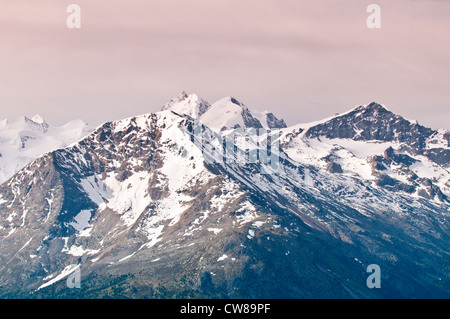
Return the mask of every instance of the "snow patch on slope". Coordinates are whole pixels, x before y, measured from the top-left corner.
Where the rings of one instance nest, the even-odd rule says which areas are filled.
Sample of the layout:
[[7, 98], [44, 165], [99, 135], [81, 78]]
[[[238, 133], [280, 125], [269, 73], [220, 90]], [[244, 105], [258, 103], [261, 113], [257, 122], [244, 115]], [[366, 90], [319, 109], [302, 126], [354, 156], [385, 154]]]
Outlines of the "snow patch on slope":
[[112, 173], [102, 181], [101, 176], [91, 176], [81, 181], [81, 185], [92, 201], [98, 205], [100, 209], [110, 208], [120, 214], [125, 225], [130, 226], [137, 220], [143, 211], [147, 208], [151, 201], [151, 199], [148, 193], [150, 175], [146, 172], [137, 172], [121, 183], [117, 178], [117, 173]]
[[81, 267], [79, 266], [81, 265], [70, 265], [66, 267], [65, 267], [63, 271], [61, 271], [61, 273], [54, 278], [54, 275], [49, 276], [45, 278], [44, 279], [44, 280], [48, 279], [53, 278], [47, 282], [41, 285], [37, 290], [39, 290], [46, 287], [51, 285], [63, 279], [71, 274]]

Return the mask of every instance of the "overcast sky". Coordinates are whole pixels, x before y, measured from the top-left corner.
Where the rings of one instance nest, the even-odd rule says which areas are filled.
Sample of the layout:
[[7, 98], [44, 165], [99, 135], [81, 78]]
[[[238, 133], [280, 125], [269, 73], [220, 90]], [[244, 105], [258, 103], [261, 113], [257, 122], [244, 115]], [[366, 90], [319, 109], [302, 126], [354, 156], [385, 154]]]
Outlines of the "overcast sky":
[[[233, 96], [251, 108], [272, 111], [291, 125], [320, 119], [375, 100], [408, 119], [416, 119], [422, 124], [436, 128], [450, 128], [450, 1], [442, 0], [313, 0], [89, 0], [0, 0], [0, 118], [40, 113], [50, 124], [59, 125], [77, 117], [96, 125], [106, 121], [155, 111], [181, 91], [196, 93], [211, 102], [226, 96]], [[370, 29], [366, 27], [367, 5], [377, 3], [381, 8], [381, 29]], [[81, 29], [68, 29], [66, 8], [71, 2], [81, 6]]]

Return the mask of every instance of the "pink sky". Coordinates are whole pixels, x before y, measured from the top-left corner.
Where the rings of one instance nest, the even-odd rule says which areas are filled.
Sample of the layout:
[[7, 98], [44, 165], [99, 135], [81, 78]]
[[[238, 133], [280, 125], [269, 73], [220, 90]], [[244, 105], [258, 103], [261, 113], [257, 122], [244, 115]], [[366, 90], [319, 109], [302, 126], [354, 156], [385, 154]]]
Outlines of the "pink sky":
[[[367, 1], [361, 0], [321, 0], [311, 1], [289, 0], [112, 0], [108, 1], [90, 0], [2, 0], [0, 12], [0, 118], [40, 113], [51, 124], [61, 124], [71, 119], [81, 118], [93, 124], [143, 113], [158, 111], [162, 105], [183, 90], [200, 95], [211, 102], [225, 96], [233, 96], [250, 107], [261, 110], [271, 110], [291, 124], [317, 120], [375, 100], [386, 105], [393, 111], [427, 126], [449, 128], [450, 110], [450, 53], [450, 1], [426, 0]], [[71, 2], [80, 5], [82, 12], [82, 29], [76, 30], [66, 28], [66, 8]], [[366, 7], [371, 3], [380, 4], [382, 12], [382, 28], [375, 30], [366, 27]]]

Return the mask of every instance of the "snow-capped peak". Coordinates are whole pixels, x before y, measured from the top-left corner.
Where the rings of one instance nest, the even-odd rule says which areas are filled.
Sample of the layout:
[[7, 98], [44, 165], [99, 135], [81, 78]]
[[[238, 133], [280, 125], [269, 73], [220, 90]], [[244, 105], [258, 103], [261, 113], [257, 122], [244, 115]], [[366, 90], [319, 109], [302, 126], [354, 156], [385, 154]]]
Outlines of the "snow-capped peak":
[[198, 119], [207, 126], [215, 130], [220, 130], [224, 128], [234, 128], [238, 127], [245, 128], [264, 128], [268, 129], [279, 128], [285, 128], [286, 124], [284, 120], [280, 120], [274, 116], [274, 114], [267, 111], [262, 112], [250, 110], [247, 106], [235, 98], [230, 96], [223, 98], [212, 104], [209, 103], [195, 94], [188, 94], [183, 90], [179, 95], [163, 106], [162, 111], [170, 110], [181, 115], [187, 115], [193, 118]]
[[234, 128], [238, 127], [245, 128], [264, 128], [268, 129], [277, 128], [282, 128], [286, 127], [286, 123], [282, 120], [278, 120], [273, 114], [266, 111], [262, 112], [253, 110], [252, 111], [244, 104], [233, 97], [229, 96], [221, 99], [211, 105], [211, 107], [202, 115], [200, 119], [202, 123], [211, 128], [217, 130], [221, 130], [224, 128]]
[[66, 146], [75, 142], [88, 134], [93, 129], [84, 122], [80, 120], [71, 121], [64, 125], [59, 127], [49, 125], [40, 115], [36, 115], [30, 118], [25, 116], [14, 119], [5, 119], [0, 121], [0, 184], [8, 179], [34, 159], [43, 154]]
[[192, 117], [193, 118], [198, 118], [208, 110], [211, 105], [206, 101], [195, 94], [188, 94], [183, 90], [179, 95], [163, 106], [162, 111], [169, 110], [173, 111], [180, 114], [184, 114]]
[[25, 116], [23, 117], [23, 121], [27, 127], [34, 131], [37, 130], [46, 133], [50, 126], [49, 125], [40, 115], [36, 114], [31, 119]]
[[34, 122], [40, 124], [44, 124], [45, 122], [45, 121], [41, 115], [37, 114], [36, 114], [30, 119]]

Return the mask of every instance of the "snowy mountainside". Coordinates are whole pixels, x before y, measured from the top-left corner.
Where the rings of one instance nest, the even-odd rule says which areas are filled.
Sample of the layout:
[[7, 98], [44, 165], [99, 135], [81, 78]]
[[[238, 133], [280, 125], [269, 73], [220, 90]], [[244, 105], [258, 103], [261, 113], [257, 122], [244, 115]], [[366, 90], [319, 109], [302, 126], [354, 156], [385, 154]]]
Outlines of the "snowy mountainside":
[[[254, 113], [232, 98], [225, 98], [199, 116], [199, 97], [182, 94], [164, 107], [164, 111], [106, 123], [70, 146], [47, 153], [33, 161], [0, 186], [0, 297], [72, 297], [101, 298], [106, 297], [161, 298], [211, 297], [244, 298], [321, 298], [448, 297], [450, 293], [448, 266], [450, 235], [450, 204], [448, 200], [448, 161], [439, 155], [448, 150], [448, 132], [416, 127], [372, 103], [320, 122], [265, 131], [266, 142], [277, 141], [270, 150], [272, 163], [262, 162], [260, 156], [269, 150], [266, 143], [255, 142], [253, 132], [264, 126]], [[384, 278], [383, 289], [370, 290], [366, 285], [366, 266], [374, 263], [381, 266]], [[80, 268], [83, 280], [81, 289], [68, 289], [64, 280], [71, 270]], [[256, 161], [237, 160], [237, 156], [224, 157], [224, 151], [248, 156], [253, 150], [259, 155]], [[223, 147], [223, 140], [231, 134], [237, 134], [234, 147]], [[213, 110], [224, 110], [230, 117], [212, 117]], [[219, 124], [210, 128], [203, 119]], [[231, 132], [237, 123], [241, 129]]]
[[0, 183], [4, 182], [14, 175], [18, 171], [34, 159], [43, 154], [71, 144], [87, 135], [93, 128], [80, 120], [71, 121], [62, 126], [58, 127], [49, 125], [41, 116], [36, 115], [32, 118], [24, 117], [13, 119], [6, 119], [0, 120]]
[[450, 190], [450, 150], [448, 137], [449, 133], [445, 130], [434, 131], [394, 114], [379, 104], [373, 103], [358, 107], [344, 114], [335, 116], [324, 121], [311, 124], [302, 124], [283, 130], [283, 135], [280, 142], [284, 151], [293, 159], [300, 163], [311, 164], [320, 169], [347, 176], [355, 176], [379, 186], [397, 191], [402, 191], [415, 198], [422, 197], [444, 202], [449, 202]]

